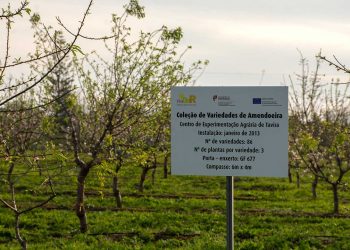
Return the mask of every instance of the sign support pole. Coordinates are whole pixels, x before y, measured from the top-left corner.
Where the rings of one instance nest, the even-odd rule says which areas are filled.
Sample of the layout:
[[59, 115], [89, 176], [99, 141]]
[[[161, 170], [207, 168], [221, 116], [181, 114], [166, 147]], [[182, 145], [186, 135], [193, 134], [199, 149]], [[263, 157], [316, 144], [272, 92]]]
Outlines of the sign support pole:
[[226, 249], [229, 250], [233, 250], [234, 248], [234, 239], [233, 235], [234, 229], [234, 191], [233, 193], [234, 185], [234, 177], [232, 176], [226, 176], [226, 199], [227, 219], [227, 245]]

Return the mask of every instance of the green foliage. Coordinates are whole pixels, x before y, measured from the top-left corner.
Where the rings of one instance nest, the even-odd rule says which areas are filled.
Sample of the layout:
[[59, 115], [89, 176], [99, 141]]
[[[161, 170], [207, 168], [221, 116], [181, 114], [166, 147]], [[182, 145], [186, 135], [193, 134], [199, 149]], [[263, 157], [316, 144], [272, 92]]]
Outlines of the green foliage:
[[304, 152], [313, 152], [317, 151], [319, 145], [319, 141], [311, 135], [308, 133], [302, 133], [300, 136], [301, 150]]
[[71, 51], [75, 57], [76, 55], [77, 57], [77, 53], [80, 53], [81, 55], [85, 55], [82, 50], [80, 46], [76, 45], [74, 45], [71, 47]]
[[340, 131], [336, 134], [335, 141], [335, 145], [344, 145], [347, 141], [348, 143], [349, 138], [348, 133], [348, 129], [343, 130], [345, 131]]
[[109, 133], [106, 137], [105, 141], [105, 145], [108, 147], [112, 147], [113, 145], [113, 136], [110, 134]]
[[37, 13], [33, 13], [31, 17], [30, 16], [30, 21], [33, 26], [37, 26], [40, 22], [41, 18], [39, 14]]
[[30, 15], [31, 13], [31, 9], [30, 8], [26, 8], [24, 9], [27, 14]]
[[129, 4], [124, 6], [124, 7], [126, 11], [129, 15], [135, 16], [140, 19], [145, 17], [144, 7], [139, 4], [138, 0], [130, 0]]
[[179, 43], [183, 36], [183, 33], [181, 27], [180, 27], [170, 30], [165, 26], [163, 26], [162, 37], [163, 40], [165, 41], [169, 40], [172, 41], [177, 44], [178, 43]]
[[41, 124], [43, 132], [49, 135], [52, 135], [55, 131], [55, 124], [51, 117], [43, 117], [42, 122], [42, 126]]

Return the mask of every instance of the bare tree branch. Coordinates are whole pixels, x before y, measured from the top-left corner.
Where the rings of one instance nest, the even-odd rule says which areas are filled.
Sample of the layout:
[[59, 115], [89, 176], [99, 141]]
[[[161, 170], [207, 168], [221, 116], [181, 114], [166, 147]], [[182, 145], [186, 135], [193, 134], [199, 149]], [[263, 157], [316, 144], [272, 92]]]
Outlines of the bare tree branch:
[[9, 204], [4, 200], [1, 198], [0, 199], [0, 200], [5, 206], [9, 208], [13, 211], [17, 211], [14, 207]]
[[29, 4], [30, 3], [26, 0], [23, 2], [21, 2], [21, 6], [18, 8], [13, 12], [10, 10], [10, 5], [8, 9], [9, 10], [3, 10], [2, 14], [0, 15], [0, 19], [5, 18], [10, 18], [15, 16], [22, 15], [23, 10], [24, 11], [26, 11], [27, 8]]
[[70, 44], [67, 50], [51, 68], [43, 75], [36, 81], [31, 85], [27, 87], [23, 90], [8, 98], [1, 102], [0, 101], [0, 106], [1, 106], [21, 95], [33, 88], [44, 80], [55, 68], [59, 65], [72, 49], [75, 45], [75, 44], [84, 25], [85, 20], [87, 16], [88, 15], [93, 2], [93, 0], [90, 0], [89, 4], [84, 14], [81, 22], [77, 32], [73, 40]]

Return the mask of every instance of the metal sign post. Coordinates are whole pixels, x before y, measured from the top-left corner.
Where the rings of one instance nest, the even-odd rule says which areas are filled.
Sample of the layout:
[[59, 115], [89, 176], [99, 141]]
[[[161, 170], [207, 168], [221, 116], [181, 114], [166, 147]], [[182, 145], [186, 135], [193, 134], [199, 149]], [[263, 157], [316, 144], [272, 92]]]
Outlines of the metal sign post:
[[234, 194], [233, 190], [234, 186], [234, 177], [232, 176], [227, 176], [226, 179], [226, 199], [227, 219], [227, 237], [226, 242], [227, 240], [227, 245], [226, 249], [229, 250], [233, 250], [234, 248], [234, 198]]

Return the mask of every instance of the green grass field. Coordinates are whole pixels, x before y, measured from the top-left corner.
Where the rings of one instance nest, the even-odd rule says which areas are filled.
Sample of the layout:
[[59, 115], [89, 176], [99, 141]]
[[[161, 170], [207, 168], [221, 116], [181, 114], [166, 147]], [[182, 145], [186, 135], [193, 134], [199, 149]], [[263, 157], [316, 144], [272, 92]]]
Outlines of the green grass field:
[[[225, 249], [226, 242], [225, 199], [225, 177], [171, 176], [167, 179], [161, 178], [162, 169], [158, 170], [154, 186], [148, 176], [143, 194], [139, 193], [136, 188], [141, 170], [137, 168], [121, 169], [120, 182], [123, 198], [123, 209], [116, 209], [115, 202], [111, 194], [110, 177], [105, 177], [103, 186], [95, 172], [91, 172], [87, 184], [87, 201], [89, 230], [87, 234], [80, 234], [78, 222], [73, 209], [75, 200], [75, 183], [74, 170], [69, 171], [57, 180], [55, 186], [58, 196], [43, 208], [37, 209], [21, 217], [21, 232], [28, 242], [28, 249]], [[295, 183], [289, 183], [287, 178], [254, 178], [243, 177], [235, 179], [235, 223], [234, 227], [235, 241], [235, 249], [350, 249], [350, 192], [344, 189], [340, 193], [340, 215], [332, 217], [332, 193], [328, 186], [320, 183], [316, 201], [311, 196], [311, 180], [304, 176], [301, 188], [297, 188]], [[14, 218], [12, 212], [1, 204], [0, 209], [0, 249], [20, 249], [15, 237], [14, 228]], [[17, 187], [18, 207], [26, 207], [36, 201], [44, 200], [46, 196], [41, 192], [29, 188], [41, 178], [35, 173], [21, 179]], [[1, 182], [3, 193], [7, 187]]]

